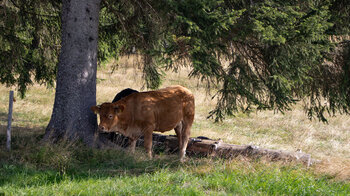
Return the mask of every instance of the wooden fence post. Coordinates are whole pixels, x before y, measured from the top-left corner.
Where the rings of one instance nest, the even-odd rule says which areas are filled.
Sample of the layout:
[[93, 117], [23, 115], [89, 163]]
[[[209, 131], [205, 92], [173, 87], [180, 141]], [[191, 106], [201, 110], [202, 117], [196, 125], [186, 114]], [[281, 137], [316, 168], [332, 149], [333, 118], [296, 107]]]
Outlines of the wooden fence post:
[[11, 150], [11, 132], [12, 116], [13, 104], [13, 100], [14, 92], [12, 91], [10, 91], [9, 100], [9, 109], [8, 118], [7, 135], [7, 142], [6, 146], [9, 151]]

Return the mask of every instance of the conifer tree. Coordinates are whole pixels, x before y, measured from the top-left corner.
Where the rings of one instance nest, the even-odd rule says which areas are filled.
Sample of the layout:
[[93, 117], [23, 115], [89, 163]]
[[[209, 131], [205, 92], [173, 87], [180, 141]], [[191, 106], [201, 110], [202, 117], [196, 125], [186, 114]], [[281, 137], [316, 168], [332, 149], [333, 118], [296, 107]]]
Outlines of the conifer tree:
[[[291, 1], [269, 0], [229, 0], [147, 1], [109, 0], [95, 1], [17, 0], [1, 1], [0, 14], [0, 83], [17, 86], [20, 93], [24, 95], [27, 88], [34, 82], [56, 87], [56, 97], [53, 115], [47, 130], [47, 135], [58, 137], [64, 132], [71, 136], [86, 137], [89, 144], [96, 124], [96, 119], [87, 108], [96, 102], [96, 65], [110, 58], [116, 58], [134, 48], [144, 58], [143, 67], [145, 81], [149, 88], [156, 88], [160, 85], [162, 69], [180, 69], [185, 61], [193, 69], [188, 77], [197, 77], [216, 88], [217, 107], [209, 114], [219, 120], [238, 111], [266, 109], [284, 111], [288, 110], [297, 102], [302, 101], [310, 118], [315, 117], [326, 122], [325, 114], [349, 113], [350, 105], [350, 46], [349, 42], [350, 22], [350, 6], [347, 0]], [[69, 22], [89, 24], [86, 32], [76, 30]], [[74, 85], [62, 85], [67, 77], [73, 79], [75, 75], [77, 80], [71, 81]], [[90, 91], [78, 90], [86, 88], [81, 83], [88, 84]], [[78, 105], [72, 113], [67, 106]], [[80, 99], [89, 98], [82, 103]], [[56, 118], [64, 115], [66, 119]], [[74, 94], [62, 89], [69, 89]]]

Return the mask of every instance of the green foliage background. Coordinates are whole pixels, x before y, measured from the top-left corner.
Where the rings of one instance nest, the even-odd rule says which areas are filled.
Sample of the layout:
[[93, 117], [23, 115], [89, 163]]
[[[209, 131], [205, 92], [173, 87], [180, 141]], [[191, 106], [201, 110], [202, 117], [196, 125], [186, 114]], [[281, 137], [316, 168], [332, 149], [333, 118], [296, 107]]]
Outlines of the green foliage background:
[[[326, 121], [325, 113], [333, 115], [338, 112], [348, 114], [350, 107], [350, 62], [349, 48], [350, 14], [350, 3], [345, 0], [290, 1], [270, 0], [228, 0], [216, 1], [212, 0], [166, 1], [123, 1], [103, 0], [101, 6], [99, 37], [99, 62], [102, 63], [110, 58], [117, 58], [121, 55], [136, 52], [142, 56], [144, 76], [148, 88], [157, 88], [161, 83], [163, 69], [171, 69], [175, 71], [185, 65], [193, 67], [190, 77], [199, 77], [210, 86], [214, 86], [218, 91], [216, 95], [218, 102], [217, 107], [209, 114], [217, 120], [222, 119], [226, 113], [231, 115], [238, 111], [248, 111], [254, 109], [274, 109], [282, 112], [287, 110], [296, 102], [302, 100], [310, 118], [315, 116], [322, 121]], [[35, 81], [52, 86], [54, 85], [57, 61], [60, 48], [60, 1], [50, 0], [11, 0], [1, 2], [0, 19], [0, 82], [10, 86], [15, 85], [23, 97], [28, 86]]]

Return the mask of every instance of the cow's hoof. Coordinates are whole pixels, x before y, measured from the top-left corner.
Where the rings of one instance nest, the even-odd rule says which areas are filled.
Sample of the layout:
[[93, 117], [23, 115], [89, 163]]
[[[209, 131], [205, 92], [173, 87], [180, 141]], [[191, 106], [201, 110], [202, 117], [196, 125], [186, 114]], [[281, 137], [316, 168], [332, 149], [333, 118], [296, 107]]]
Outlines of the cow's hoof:
[[186, 162], [186, 158], [185, 157], [181, 157], [180, 160], [181, 164], [182, 163]]
[[134, 154], [135, 154], [135, 149], [130, 149], [129, 147], [128, 151], [129, 153]]

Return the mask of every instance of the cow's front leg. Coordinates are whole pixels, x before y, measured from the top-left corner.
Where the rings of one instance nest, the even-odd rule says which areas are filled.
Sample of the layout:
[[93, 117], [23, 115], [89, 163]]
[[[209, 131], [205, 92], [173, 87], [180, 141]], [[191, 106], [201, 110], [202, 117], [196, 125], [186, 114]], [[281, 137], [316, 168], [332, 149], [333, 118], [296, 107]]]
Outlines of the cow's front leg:
[[152, 159], [152, 135], [153, 129], [150, 131], [148, 131], [144, 133], [144, 146], [146, 150], [147, 154], [150, 159]]
[[131, 138], [129, 138], [130, 141], [129, 150], [131, 153], [135, 153], [135, 151], [137, 139]]

